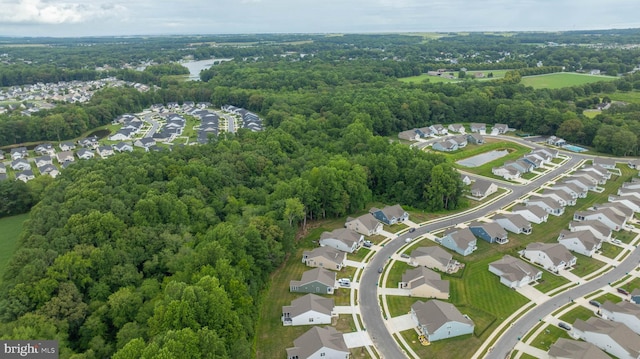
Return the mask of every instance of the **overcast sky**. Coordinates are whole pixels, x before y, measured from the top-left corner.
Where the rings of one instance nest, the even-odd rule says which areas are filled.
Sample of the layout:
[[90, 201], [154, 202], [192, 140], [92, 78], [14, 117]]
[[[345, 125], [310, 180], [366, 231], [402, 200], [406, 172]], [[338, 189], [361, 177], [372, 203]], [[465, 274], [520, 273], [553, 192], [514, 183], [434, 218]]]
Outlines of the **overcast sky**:
[[0, 0], [0, 36], [73, 36], [120, 35], [197, 34], [259, 33], [331, 33], [354, 32], [425, 32], [448, 31], [543, 31], [622, 28], [640, 28], [640, 0], [364, 0], [136, 0]]

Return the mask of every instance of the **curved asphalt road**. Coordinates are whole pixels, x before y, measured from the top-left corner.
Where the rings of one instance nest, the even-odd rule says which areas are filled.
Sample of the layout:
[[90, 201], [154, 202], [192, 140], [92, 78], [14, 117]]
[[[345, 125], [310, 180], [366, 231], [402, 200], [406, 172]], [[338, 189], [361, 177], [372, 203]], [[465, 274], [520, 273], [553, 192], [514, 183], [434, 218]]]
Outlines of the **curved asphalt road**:
[[[584, 159], [590, 159], [594, 157], [575, 154], [571, 154], [571, 158], [562, 165], [526, 185], [501, 185], [512, 190], [510, 194], [487, 206], [459, 215], [444, 218], [438, 222], [421, 227], [411, 234], [407, 233], [390, 241], [375, 254], [369, 262], [360, 279], [359, 303], [362, 315], [364, 326], [369, 333], [374, 345], [383, 358], [402, 358], [407, 357], [386, 328], [378, 299], [377, 289], [380, 276], [377, 270], [385, 265], [388, 259], [404, 245], [407, 237], [415, 238], [423, 234], [461, 223], [473, 220], [482, 214], [497, 210], [515, 201], [527, 193], [559, 175], [564, 173]], [[533, 326], [534, 322], [550, 313], [555, 309], [554, 305], [559, 305], [567, 302], [569, 297], [577, 298], [589, 293], [609, 282], [619, 279], [624, 273], [629, 271], [637, 265], [640, 258], [640, 253], [636, 250], [617, 268], [591, 282], [587, 283], [554, 297], [543, 305], [537, 306], [520, 319], [496, 342], [489, 358], [504, 358], [514, 345], [518, 338]], [[516, 142], [524, 143], [529, 146], [540, 147], [516, 138]]]

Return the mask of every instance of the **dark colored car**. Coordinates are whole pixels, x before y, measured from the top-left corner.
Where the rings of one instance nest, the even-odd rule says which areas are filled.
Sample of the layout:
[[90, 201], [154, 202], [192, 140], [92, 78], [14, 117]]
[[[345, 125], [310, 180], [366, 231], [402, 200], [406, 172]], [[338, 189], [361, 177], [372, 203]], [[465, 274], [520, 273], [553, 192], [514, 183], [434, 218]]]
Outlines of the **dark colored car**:
[[410, 258], [410, 256], [408, 254], [404, 253], [400, 255], [402, 256], [400, 257], [405, 258]]
[[570, 325], [566, 323], [562, 322], [559, 322], [558, 327], [559, 327], [568, 331], [570, 331], [572, 329]]
[[622, 288], [617, 288], [617, 292], [622, 294], [625, 295], [629, 295], [629, 292], [626, 290]]
[[383, 271], [383, 267], [379, 267], [378, 269], [378, 273], [382, 273]]
[[601, 305], [601, 303], [595, 300], [590, 300], [589, 303], [590, 304], [596, 307], [600, 307]]
[[415, 230], [415, 228], [411, 228], [409, 231], [409, 233], [413, 233]]

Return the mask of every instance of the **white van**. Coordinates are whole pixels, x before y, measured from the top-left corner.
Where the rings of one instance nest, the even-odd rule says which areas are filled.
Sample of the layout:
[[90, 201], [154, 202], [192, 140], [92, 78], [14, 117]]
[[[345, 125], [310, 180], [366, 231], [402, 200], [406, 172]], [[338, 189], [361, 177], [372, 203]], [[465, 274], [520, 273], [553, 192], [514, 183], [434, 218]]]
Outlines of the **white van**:
[[350, 279], [346, 278], [342, 278], [338, 280], [339, 285], [345, 287], [349, 287], [351, 282], [350, 283]]

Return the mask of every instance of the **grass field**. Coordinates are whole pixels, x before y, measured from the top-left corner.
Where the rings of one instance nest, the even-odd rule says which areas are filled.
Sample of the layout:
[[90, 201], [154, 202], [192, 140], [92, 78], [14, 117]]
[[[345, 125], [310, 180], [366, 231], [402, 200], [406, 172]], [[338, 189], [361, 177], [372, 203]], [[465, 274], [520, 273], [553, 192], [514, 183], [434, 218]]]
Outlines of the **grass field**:
[[[431, 76], [425, 73], [417, 76], [413, 76], [401, 78], [398, 78], [399, 81], [406, 83], [421, 83], [426, 81], [429, 82], [457, 82], [466, 81], [458, 78], [458, 71], [451, 71], [446, 74], [453, 73], [455, 78], [453, 79], [444, 78], [436, 76]], [[482, 81], [504, 78], [506, 72], [512, 70], [468, 70], [466, 73], [466, 80], [473, 80], [476, 73], [480, 73], [484, 74], [484, 77], [476, 79]], [[488, 77], [489, 73], [493, 73], [493, 77]]]
[[[445, 156], [453, 162], [453, 166], [468, 172], [492, 178], [496, 178], [503, 179], [492, 174], [492, 168], [494, 167], [503, 165], [506, 161], [515, 160], [530, 152], [530, 148], [508, 141], [488, 140], [484, 145], [470, 145], [461, 150], [455, 152], [451, 154], [445, 154]], [[459, 165], [455, 161], [491, 151], [494, 150], [506, 150], [510, 153], [505, 156], [489, 162], [477, 167], [467, 167]]]
[[6, 267], [16, 248], [17, 241], [22, 230], [23, 224], [28, 217], [28, 213], [15, 216], [0, 218], [0, 248], [3, 248], [0, 252], [0, 280], [1, 282]]
[[[572, 325], [576, 319], [586, 320], [593, 316], [594, 316], [594, 311], [586, 308], [582, 306], [578, 306], [567, 313], [558, 318], [563, 321]], [[595, 306], [591, 308], [597, 309]]]
[[554, 73], [550, 74], [523, 77], [520, 82], [526, 86], [530, 86], [536, 89], [540, 89], [544, 88], [553, 89], [582, 85], [584, 84], [602, 81], [610, 81], [618, 79], [618, 77], [597, 75], [592, 75], [573, 73]]
[[[630, 103], [636, 103], [640, 104], [640, 91], [634, 90], [635, 91], [624, 92], [618, 91], [612, 94], [606, 94], [610, 99], [614, 101], [620, 101]], [[603, 97], [605, 94], [602, 94]]]
[[554, 344], [558, 338], [571, 339], [567, 332], [560, 328], [550, 325], [548, 325], [543, 332], [540, 333], [536, 338], [531, 341], [530, 345], [539, 349], [546, 351], [550, 350], [550, 346]]
[[462, 81], [457, 78], [457, 76], [457, 72], [454, 72], [454, 76], [456, 76], [456, 78], [452, 79], [444, 78], [436, 76], [431, 76], [423, 73], [423, 74], [416, 76], [406, 77], [402, 78], [398, 78], [399, 81], [406, 83], [421, 83], [425, 82], [438, 83], [443, 82], [447, 83], [458, 82]]

